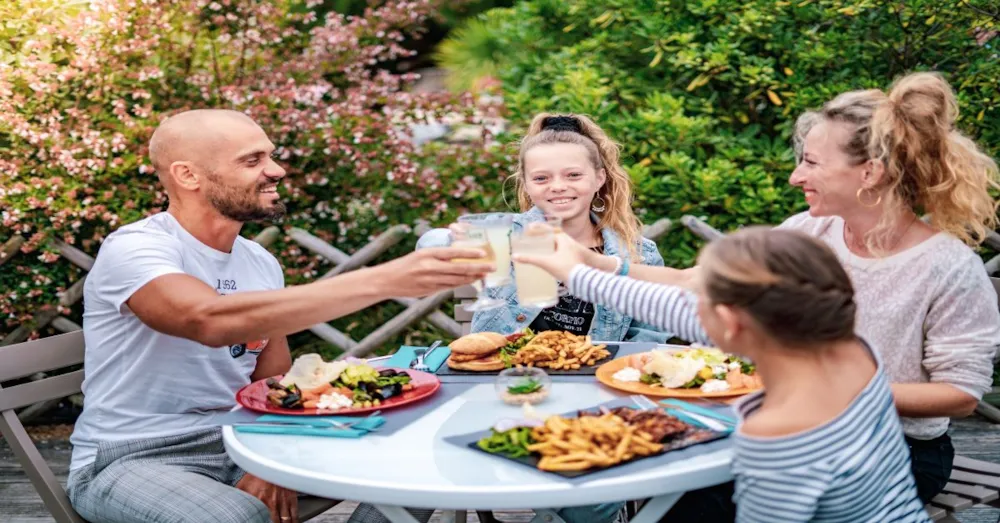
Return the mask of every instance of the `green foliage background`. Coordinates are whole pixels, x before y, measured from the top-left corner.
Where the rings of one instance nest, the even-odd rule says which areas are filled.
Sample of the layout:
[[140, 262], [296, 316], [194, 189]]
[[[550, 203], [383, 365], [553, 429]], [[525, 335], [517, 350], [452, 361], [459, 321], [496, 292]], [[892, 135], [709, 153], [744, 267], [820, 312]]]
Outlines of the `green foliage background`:
[[[56, 303], [60, 291], [83, 275], [80, 270], [54, 255], [46, 240], [56, 236], [93, 255], [105, 234], [164, 206], [153, 177], [139, 177], [149, 133], [163, 114], [184, 107], [229, 104], [253, 111], [289, 158], [289, 216], [282, 227], [300, 226], [351, 252], [390, 225], [428, 218], [445, 225], [463, 210], [502, 209], [501, 182], [511, 170], [511, 150], [438, 144], [414, 150], [387, 137], [393, 122], [380, 111], [407, 91], [375, 77], [357, 79], [357, 66], [396, 73], [422, 60], [381, 55], [374, 65], [364, 53], [386, 42], [383, 35], [365, 33], [356, 48], [311, 48], [325, 12], [338, 12], [379, 22], [365, 7], [399, 3], [343, 0], [250, 3], [239, 12], [218, 11], [206, 0], [183, 0], [112, 16], [132, 24], [124, 31], [89, 28], [96, 36], [76, 34], [60, 21], [80, 16], [88, 1], [16, 1], [0, 7], [0, 187], [9, 191], [0, 206], [6, 226], [0, 228], [0, 244], [17, 233], [29, 240], [30, 249], [0, 269], [0, 335], [31, 319], [30, 312]], [[432, 55], [451, 72], [450, 84], [458, 90], [481, 86], [484, 75], [499, 78], [512, 132], [499, 138], [509, 145], [538, 110], [591, 114], [625, 148], [624, 164], [638, 185], [636, 207], [646, 222], [690, 214], [704, 217], [722, 231], [749, 224], [774, 224], [805, 207], [800, 194], [786, 183], [794, 165], [789, 135], [796, 116], [846, 90], [889, 86], [893, 78], [918, 70], [941, 70], [957, 90], [962, 110], [959, 126], [996, 156], [1000, 151], [1000, 37], [1000, 9], [993, 0], [930, 1], [842, 0], [530, 0], [492, 9], [462, 23], [464, 15], [512, 2], [483, 0], [446, 5], [422, 25], [454, 30]], [[310, 281], [331, 266], [282, 239], [272, 249], [286, 266], [289, 285]], [[364, 176], [340, 150], [324, 152], [323, 143], [345, 144], [362, 155], [394, 150], [392, 167], [416, 174], [414, 182], [386, 181], [386, 165], [375, 162]], [[332, 323], [358, 340], [401, 310], [390, 303]], [[661, 251], [670, 266], [690, 265], [702, 243], [679, 227], [661, 241]], [[41, 154], [71, 149], [83, 136], [104, 144], [120, 138], [125, 148], [108, 152], [109, 144], [74, 152], [73, 161], [52, 161]], [[234, 45], [253, 15], [270, 37], [247, 50]], [[407, 122], [447, 104], [468, 110], [472, 105], [430, 99], [404, 107]], [[401, 23], [405, 46], [428, 53], [426, 31]], [[442, 336], [427, 324], [386, 344], [422, 343]], [[305, 104], [297, 97], [301, 87], [331, 85], [342, 91]], [[307, 332], [291, 339], [296, 350], [336, 353]], [[72, 59], [81, 45], [98, 54], [100, 66], [80, 65]], [[357, 109], [341, 103], [353, 91], [371, 94]], [[414, 236], [384, 255], [383, 260], [412, 250]], [[67, 167], [93, 158], [99, 163], [82, 174]], [[336, 108], [333, 117], [324, 118], [315, 104]], [[81, 111], [63, 123], [55, 117], [71, 109]], [[346, 38], [353, 29], [335, 27], [327, 31]], [[64, 33], [38, 31], [41, 26], [63, 27]], [[306, 53], [321, 53], [316, 69]], [[279, 68], [287, 81], [270, 83]], [[244, 94], [267, 92], [251, 103]], [[79, 320], [79, 306], [65, 313]]]
[[[705, 217], [722, 231], [749, 224], [775, 224], [805, 207], [800, 194], [786, 183], [794, 165], [790, 136], [796, 117], [844, 91], [872, 87], [888, 89], [893, 79], [912, 71], [940, 70], [956, 89], [962, 112], [958, 125], [996, 156], [1000, 149], [1000, 38], [993, 37], [1000, 23], [1000, 6], [989, 0], [936, 1], [816, 0], [579, 0], [530, 0], [505, 9], [493, 9], [458, 29], [437, 54], [444, 67], [469, 83], [479, 74], [499, 76], [512, 121], [524, 123], [539, 111], [588, 113], [625, 147], [625, 162], [638, 187], [637, 206], [649, 221], [663, 217], [676, 219], [685, 213]], [[674, 231], [660, 244], [668, 265], [690, 264], [700, 244], [691, 234]]]

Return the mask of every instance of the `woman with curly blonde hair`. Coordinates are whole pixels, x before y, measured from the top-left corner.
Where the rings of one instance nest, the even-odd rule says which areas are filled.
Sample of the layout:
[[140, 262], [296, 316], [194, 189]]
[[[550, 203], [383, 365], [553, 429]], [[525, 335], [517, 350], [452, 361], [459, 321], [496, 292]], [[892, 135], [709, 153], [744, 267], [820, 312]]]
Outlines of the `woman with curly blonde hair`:
[[[882, 350], [893, 384], [893, 393], [911, 451], [913, 469], [921, 499], [927, 501], [942, 490], [949, 477], [954, 454], [947, 431], [950, 417], [968, 416], [991, 385], [993, 355], [1000, 340], [1000, 318], [996, 294], [981, 261], [970, 247], [979, 244], [997, 224], [996, 204], [988, 190], [997, 187], [997, 164], [954, 127], [959, 109], [950, 85], [936, 73], [915, 73], [898, 80], [887, 93], [877, 90], [846, 92], [826, 104], [820, 111], [803, 114], [796, 126], [796, 147], [800, 162], [789, 181], [804, 190], [810, 211], [788, 219], [781, 227], [800, 230], [822, 239], [834, 249], [859, 289], [859, 330]], [[921, 213], [930, 213], [929, 224], [919, 219]]]

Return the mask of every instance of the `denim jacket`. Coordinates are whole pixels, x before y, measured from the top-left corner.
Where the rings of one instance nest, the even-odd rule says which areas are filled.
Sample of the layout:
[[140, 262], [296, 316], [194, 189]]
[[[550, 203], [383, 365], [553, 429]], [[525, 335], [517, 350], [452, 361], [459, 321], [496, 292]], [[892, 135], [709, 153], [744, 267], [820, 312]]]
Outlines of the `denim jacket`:
[[[510, 334], [528, 327], [540, 313], [542, 309], [521, 307], [518, 302], [512, 275], [512, 283], [495, 289], [486, 289], [489, 296], [507, 301], [508, 306], [476, 312], [473, 317], [471, 332], [498, 332], [502, 334]], [[595, 304], [595, 313], [589, 333], [593, 340], [606, 342], [625, 341], [665, 343], [672, 335], [607, 307]], [[451, 243], [449, 229], [434, 229], [421, 236], [417, 243], [416, 249], [447, 246]], [[643, 265], [663, 266], [664, 262], [654, 242], [642, 238], [641, 255]], [[624, 254], [617, 234], [608, 229], [603, 229], [604, 254], [623, 258]], [[526, 213], [515, 215], [511, 231], [520, 232], [527, 223], [544, 221], [544, 216], [539, 209], [533, 208]]]

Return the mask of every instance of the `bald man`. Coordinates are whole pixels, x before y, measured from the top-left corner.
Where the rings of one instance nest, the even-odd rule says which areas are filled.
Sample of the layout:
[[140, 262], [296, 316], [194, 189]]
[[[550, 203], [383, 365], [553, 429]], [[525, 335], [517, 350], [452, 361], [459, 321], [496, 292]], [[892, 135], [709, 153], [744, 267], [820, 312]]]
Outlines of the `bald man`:
[[471, 283], [493, 269], [490, 265], [449, 263], [452, 258], [481, 257], [482, 252], [459, 249], [423, 250], [385, 264], [286, 289], [281, 266], [265, 248], [238, 235], [245, 221], [280, 219], [285, 210], [276, 189], [286, 172], [271, 159], [275, 148], [261, 128], [240, 112], [200, 109], [172, 116], [155, 131], [150, 142], [150, 158], [170, 199], [167, 211], [125, 226], [110, 234], [102, 245], [84, 288], [85, 406], [72, 435], [73, 452], [67, 492], [75, 509], [91, 522], [255, 522], [294, 523], [298, 520], [296, 494], [244, 473], [227, 457], [221, 439], [220, 418], [235, 405], [235, 392], [252, 381], [287, 372], [291, 364], [286, 335], [357, 311], [394, 296], [417, 297]]

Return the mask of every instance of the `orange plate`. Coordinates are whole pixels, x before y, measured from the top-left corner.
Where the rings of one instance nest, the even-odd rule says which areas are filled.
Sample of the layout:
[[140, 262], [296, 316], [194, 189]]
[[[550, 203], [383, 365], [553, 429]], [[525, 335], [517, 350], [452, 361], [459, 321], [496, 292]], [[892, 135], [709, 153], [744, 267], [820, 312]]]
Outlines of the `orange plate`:
[[731, 389], [727, 391], [706, 393], [697, 388], [691, 389], [674, 389], [662, 387], [655, 387], [639, 382], [623, 382], [612, 379], [614, 374], [628, 365], [629, 355], [613, 360], [602, 365], [596, 370], [596, 377], [601, 383], [609, 387], [631, 393], [659, 397], [696, 398], [731, 397], [744, 395], [759, 390], [748, 388]]

